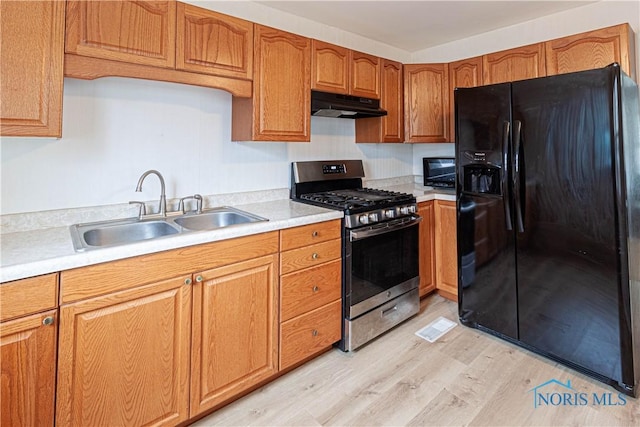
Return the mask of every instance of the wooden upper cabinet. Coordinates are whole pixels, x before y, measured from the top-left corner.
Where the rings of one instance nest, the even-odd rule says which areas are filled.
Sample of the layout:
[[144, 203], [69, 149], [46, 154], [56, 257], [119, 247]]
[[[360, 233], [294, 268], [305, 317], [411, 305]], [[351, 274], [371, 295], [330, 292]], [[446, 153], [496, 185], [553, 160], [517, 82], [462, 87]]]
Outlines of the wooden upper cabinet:
[[176, 1], [67, 1], [66, 34], [66, 52], [91, 57], [171, 68], [175, 67]]
[[311, 86], [310, 82], [311, 48], [311, 39], [265, 26], [255, 25], [254, 32], [254, 73], [252, 98], [233, 98], [232, 131], [232, 141], [277, 141], [310, 142], [310, 121], [311, 117], [310, 104]]
[[360, 119], [356, 120], [355, 129], [355, 139], [357, 143], [401, 143], [404, 141], [403, 74], [403, 65], [398, 62], [382, 59], [381, 72], [381, 90], [380, 107], [387, 111], [387, 116]]
[[405, 122], [405, 141], [410, 142], [449, 142], [449, 91], [448, 64], [411, 64], [404, 66], [404, 100]]
[[355, 51], [352, 51], [352, 65], [351, 88], [350, 95], [379, 99], [381, 86], [380, 82], [381, 66], [381, 58], [371, 55]]
[[450, 100], [450, 134], [451, 140], [455, 140], [455, 107], [454, 90], [458, 87], [472, 87], [481, 86], [483, 83], [482, 65], [483, 61], [482, 57], [475, 57], [449, 63]]
[[622, 70], [635, 79], [635, 62], [634, 35], [628, 23], [614, 26], [561, 38], [545, 42], [547, 75], [552, 75], [605, 67], [614, 62], [619, 63]]
[[349, 95], [380, 99], [381, 91], [381, 58], [317, 40], [312, 40], [312, 89]]
[[191, 5], [177, 2], [177, 11], [176, 68], [182, 70], [247, 79], [251, 79], [253, 70], [253, 23]]
[[317, 40], [312, 40], [311, 88], [316, 90], [330, 92], [345, 94], [349, 93], [350, 86], [351, 66], [351, 51], [346, 48]]
[[0, 94], [0, 136], [37, 136], [60, 137], [62, 130], [62, 111], [65, 3], [61, 1], [0, 1], [0, 8]]
[[546, 76], [545, 55], [545, 51], [544, 42], [488, 54], [483, 56], [483, 84], [493, 84]]

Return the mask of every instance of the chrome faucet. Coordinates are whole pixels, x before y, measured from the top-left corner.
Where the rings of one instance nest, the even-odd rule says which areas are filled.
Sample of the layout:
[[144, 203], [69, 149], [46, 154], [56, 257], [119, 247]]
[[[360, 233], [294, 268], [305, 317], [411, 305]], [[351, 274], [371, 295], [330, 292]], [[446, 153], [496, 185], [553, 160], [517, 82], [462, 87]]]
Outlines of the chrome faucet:
[[153, 174], [157, 175], [160, 181], [161, 187], [161, 192], [159, 206], [159, 213], [162, 217], [166, 217], [166, 201], [165, 186], [165, 182], [163, 177], [159, 171], [155, 170], [149, 170], [145, 172], [140, 177], [136, 187], [136, 192], [140, 192], [142, 189], [142, 184], [144, 180], [149, 174]]

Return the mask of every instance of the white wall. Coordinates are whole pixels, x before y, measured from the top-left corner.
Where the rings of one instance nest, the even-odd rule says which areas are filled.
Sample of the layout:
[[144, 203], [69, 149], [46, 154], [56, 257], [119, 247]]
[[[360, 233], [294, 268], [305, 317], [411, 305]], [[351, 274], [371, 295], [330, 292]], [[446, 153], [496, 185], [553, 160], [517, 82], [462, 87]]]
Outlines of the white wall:
[[195, 193], [209, 195], [269, 189], [289, 188], [290, 161], [347, 158], [364, 159], [366, 178], [378, 179], [412, 174], [412, 147], [406, 145], [354, 144], [354, 122], [350, 120], [312, 117], [312, 143], [237, 143], [231, 141], [231, 95], [223, 91], [176, 84], [132, 79], [106, 78], [93, 81], [65, 79], [63, 110], [63, 136], [60, 140], [33, 138], [3, 138], [1, 148], [2, 165], [1, 214], [123, 203], [133, 199], [154, 200], [159, 196], [159, 186], [155, 177], [149, 177], [141, 194], [133, 192], [138, 179], [145, 170], [157, 169], [163, 174], [167, 184], [167, 197], [180, 197]]

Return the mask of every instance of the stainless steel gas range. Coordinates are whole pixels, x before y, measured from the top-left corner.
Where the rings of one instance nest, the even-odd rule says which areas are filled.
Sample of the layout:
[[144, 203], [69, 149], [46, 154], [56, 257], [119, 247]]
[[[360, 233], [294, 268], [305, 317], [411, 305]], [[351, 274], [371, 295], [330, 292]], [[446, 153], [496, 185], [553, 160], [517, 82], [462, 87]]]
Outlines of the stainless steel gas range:
[[300, 202], [344, 211], [342, 239], [343, 266], [342, 271], [343, 322], [342, 337], [339, 346], [343, 351], [354, 350], [417, 313], [419, 309], [419, 236], [418, 229], [421, 219], [416, 213], [416, 201], [413, 195], [363, 187], [364, 168], [361, 160], [339, 160], [331, 161], [292, 162], [291, 187], [291, 199]]

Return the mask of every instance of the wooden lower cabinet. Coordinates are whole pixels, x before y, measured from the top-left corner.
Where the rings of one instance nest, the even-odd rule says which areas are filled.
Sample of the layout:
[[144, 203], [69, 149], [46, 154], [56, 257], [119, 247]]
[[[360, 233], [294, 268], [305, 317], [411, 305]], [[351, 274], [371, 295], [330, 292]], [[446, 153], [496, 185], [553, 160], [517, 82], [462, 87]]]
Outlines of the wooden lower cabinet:
[[191, 360], [191, 417], [196, 415], [225, 401], [274, 375], [278, 369], [278, 256], [274, 254], [210, 270], [195, 274], [195, 284], [193, 290], [193, 302]]
[[1, 397], [0, 426], [54, 426], [55, 383], [57, 328], [57, 310], [51, 310], [42, 313], [31, 315], [0, 323]]
[[436, 288], [441, 295], [452, 300], [457, 300], [458, 288], [457, 249], [457, 222], [456, 203], [453, 201], [448, 201], [436, 200], [434, 205], [435, 211], [435, 245], [436, 267]]
[[341, 329], [342, 311], [341, 300], [339, 299], [281, 324], [281, 332], [282, 346], [280, 356], [280, 369], [285, 369], [307, 359], [311, 356], [330, 347], [341, 338]]
[[191, 276], [183, 276], [62, 306], [60, 310], [60, 336], [58, 373], [56, 426], [125, 426], [176, 425], [189, 417], [189, 363], [191, 320]]
[[419, 292], [421, 297], [426, 295], [436, 289], [435, 270], [435, 256], [434, 225], [435, 220], [434, 207], [434, 201], [422, 202], [418, 204], [418, 214], [422, 219], [419, 228], [419, 269], [420, 279]]
[[281, 231], [280, 238], [282, 250], [280, 269], [281, 278], [280, 299], [280, 349], [279, 368], [283, 370], [292, 367], [329, 348], [341, 339], [342, 327], [342, 308], [341, 289], [342, 271], [341, 248], [341, 227], [339, 219], [327, 222], [298, 227]]

